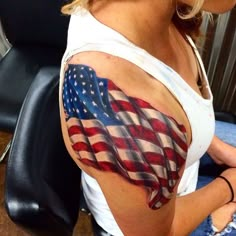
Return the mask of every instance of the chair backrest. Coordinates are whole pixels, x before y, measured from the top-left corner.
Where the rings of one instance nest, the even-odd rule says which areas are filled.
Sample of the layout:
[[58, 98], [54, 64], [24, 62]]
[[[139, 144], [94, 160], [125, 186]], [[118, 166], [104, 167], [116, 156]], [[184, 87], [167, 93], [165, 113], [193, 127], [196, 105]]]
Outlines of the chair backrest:
[[35, 235], [50, 236], [54, 235], [61, 236], [72, 235], [72, 231], [77, 219], [79, 209], [80, 191], [80, 170], [68, 154], [63, 141], [60, 124], [58, 102], [58, 68], [43, 68], [37, 75], [28, 92], [19, 115], [10, 151], [7, 165], [5, 195], [5, 205], [9, 216], [15, 223], [19, 224], [32, 232], [30, 235]]
[[65, 2], [66, 1], [60, 0], [1, 0], [0, 5], [0, 18], [7, 38], [12, 45], [27, 44], [27, 45], [38, 44], [45, 44], [50, 46], [59, 47], [65, 47], [66, 39], [66, 33], [69, 17], [61, 17], [60, 9]]
[[38, 71], [45, 66], [58, 66], [59, 73], [60, 62], [66, 46], [67, 30], [70, 17], [62, 15], [60, 10], [65, 1], [61, 0], [0, 0], [0, 19], [7, 38], [10, 42], [12, 46], [8, 52], [0, 61], [0, 130], [10, 132], [14, 131], [17, 118], [21, 107], [27, 92]]

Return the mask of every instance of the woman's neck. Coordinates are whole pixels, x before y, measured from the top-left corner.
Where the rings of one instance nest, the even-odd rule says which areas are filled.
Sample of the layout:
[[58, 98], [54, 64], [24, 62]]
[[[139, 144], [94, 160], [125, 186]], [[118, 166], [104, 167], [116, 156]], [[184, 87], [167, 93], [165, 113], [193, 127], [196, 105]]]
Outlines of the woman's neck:
[[148, 51], [152, 54], [155, 54], [156, 49], [160, 50], [164, 45], [167, 46], [170, 39], [170, 32], [173, 27], [172, 20], [173, 15], [175, 11], [175, 6], [171, 3], [174, 1], [168, 0], [161, 0], [157, 1], [149, 0], [132, 0], [128, 1], [118, 0], [107, 1], [95, 0], [91, 7], [91, 13], [100, 21], [104, 24], [112, 28], [120, 33], [126, 37], [132, 42]]

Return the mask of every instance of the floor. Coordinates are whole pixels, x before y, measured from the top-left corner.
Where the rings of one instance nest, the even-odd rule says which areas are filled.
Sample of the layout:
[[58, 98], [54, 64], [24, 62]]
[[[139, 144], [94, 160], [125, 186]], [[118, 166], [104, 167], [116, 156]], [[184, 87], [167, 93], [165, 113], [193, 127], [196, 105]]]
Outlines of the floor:
[[[7, 159], [3, 161], [5, 162], [0, 163], [0, 235], [3, 236], [32, 236], [27, 233], [20, 228], [11, 221], [7, 215], [7, 214], [4, 207], [4, 194], [5, 172]], [[94, 235], [92, 233], [90, 217], [86, 213], [80, 212], [79, 219], [74, 231], [73, 236], [90, 236]], [[7, 144], [11, 137], [11, 135], [7, 133], [0, 132], [0, 154], [2, 153]]]

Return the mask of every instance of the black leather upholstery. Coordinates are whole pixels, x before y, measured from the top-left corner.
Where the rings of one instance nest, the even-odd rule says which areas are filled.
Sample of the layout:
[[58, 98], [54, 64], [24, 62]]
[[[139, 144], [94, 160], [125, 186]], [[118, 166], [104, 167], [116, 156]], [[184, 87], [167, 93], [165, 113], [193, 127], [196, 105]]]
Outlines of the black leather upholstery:
[[215, 116], [216, 120], [226, 122], [232, 123], [236, 124], [236, 116], [234, 114], [227, 112], [215, 112]]
[[64, 16], [60, 13], [60, 9], [63, 4], [64, 0], [33, 0], [23, 0], [19, 1], [15, 0], [0, 0], [0, 19], [7, 38], [12, 46], [10, 50], [0, 62], [0, 130], [12, 132], [14, 130], [17, 117], [26, 94], [39, 69], [45, 66], [59, 66], [66, 44], [67, 29], [69, 17]]
[[37, 73], [43, 66], [52, 65], [59, 65], [61, 57], [61, 53], [53, 48], [39, 47], [24, 47], [22, 46], [18, 48], [19, 47], [14, 46], [2, 60], [0, 63], [0, 130], [13, 132], [17, 118], [17, 117], [24, 99], [29, 88]]
[[16, 127], [7, 165], [5, 195], [5, 205], [10, 218], [16, 223], [31, 231], [31, 235], [56, 236], [61, 236], [72, 235], [72, 231], [77, 219], [79, 209], [80, 187], [80, 170], [68, 155], [62, 137], [59, 118], [58, 97], [58, 68], [45, 68], [40, 70], [30, 88], [22, 107]]

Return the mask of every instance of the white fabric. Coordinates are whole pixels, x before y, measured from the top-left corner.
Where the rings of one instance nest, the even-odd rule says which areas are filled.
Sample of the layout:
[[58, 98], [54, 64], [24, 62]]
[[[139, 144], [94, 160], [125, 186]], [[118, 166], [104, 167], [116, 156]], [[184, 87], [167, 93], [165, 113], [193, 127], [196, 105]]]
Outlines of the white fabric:
[[[188, 154], [186, 164], [186, 168], [178, 188], [178, 194], [183, 195], [191, 192], [195, 190], [198, 176], [199, 159], [206, 151], [212, 139], [214, 132], [214, 114], [212, 104], [212, 96], [207, 79], [203, 64], [197, 51], [190, 38], [189, 39], [194, 49], [202, 71], [203, 81], [206, 85], [205, 89], [209, 97], [204, 98], [196, 92], [182, 79], [178, 73], [162, 62], [154, 57], [144, 50], [138, 47], [129, 41], [123, 36], [117, 32], [96, 20], [87, 10], [79, 8], [71, 17], [68, 33], [68, 39], [67, 48], [62, 61], [61, 74], [61, 83], [62, 85], [64, 74], [64, 67], [71, 56], [77, 53], [87, 51], [99, 51], [114, 55], [125, 59], [133, 63], [163, 83], [178, 100], [186, 114], [190, 122], [192, 134], [192, 141], [188, 150]], [[98, 224], [108, 232], [113, 235], [118, 236], [123, 235], [113, 217], [97, 181], [83, 172], [82, 179], [82, 184], [86, 200], [90, 209]]]

